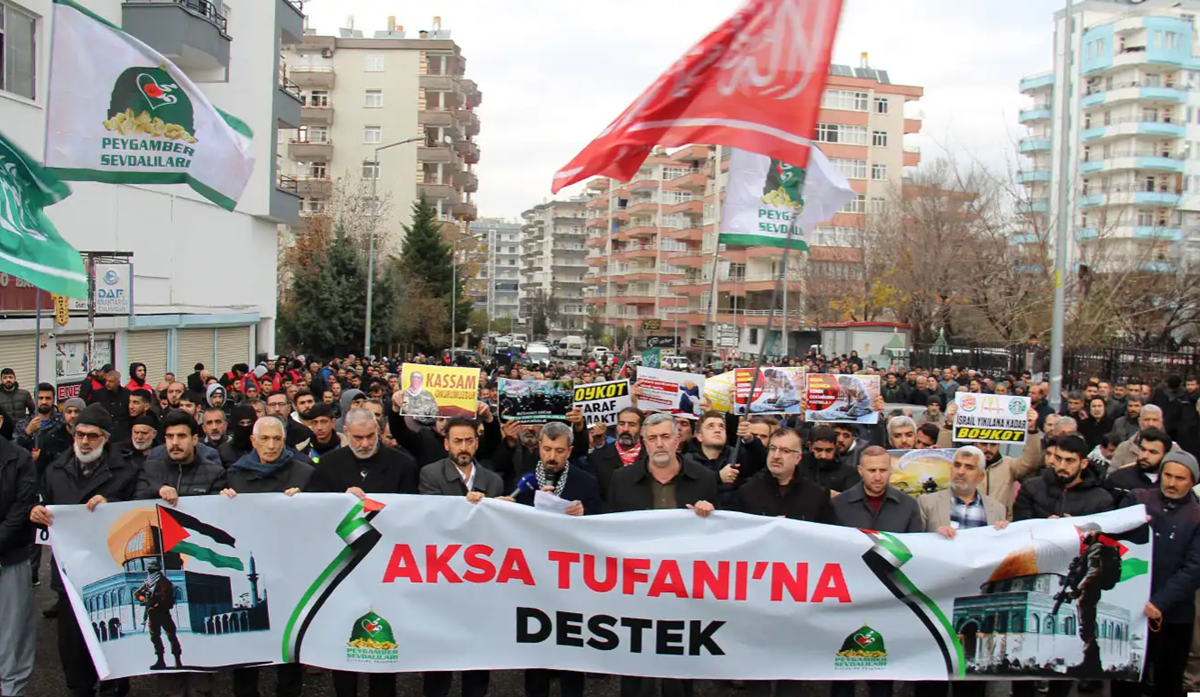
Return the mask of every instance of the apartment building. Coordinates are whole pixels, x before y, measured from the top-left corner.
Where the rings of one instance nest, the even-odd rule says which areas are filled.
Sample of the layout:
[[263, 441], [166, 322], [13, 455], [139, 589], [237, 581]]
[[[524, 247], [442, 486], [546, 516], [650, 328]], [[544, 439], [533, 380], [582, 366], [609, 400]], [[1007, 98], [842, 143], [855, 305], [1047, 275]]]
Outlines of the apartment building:
[[[40, 337], [35, 334], [34, 308], [52, 308], [48, 295], [3, 274], [0, 280], [0, 354], [27, 388], [41, 381], [57, 384], [62, 396], [77, 388], [89, 365], [112, 363], [124, 369], [133, 360], [146, 363], [150, 379], [159, 380], [167, 370], [186, 375], [198, 361], [215, 370], [275, 351], [277, 228], [299, 221], [299, 197], [277, 186], [276, 131], [301, 125], [301, 102], [280, 80], [280, 46], [302, 39], [304, 18], [297, 0], [226, 0], [222, 3], [185, 3], [168, 0], [77, 0], [82, 6], [153, 47], [186, 72], [216, 106], [244, 120], [254, 133], [255, 170], [234, 212], [214, 206], [184, 185], [160, 186], [72, 182], [73, 196], [45, 211], [65, 238], [79, 250], [131, 253], [132, 314], [100, 315], [95, 321], [96, 353], [87, 357], [87, 313], [74, 313], [63, 327], [43, 318]], [[45, 145], [45, 114], [53, 17], [51, 0], [0, 0], [0, 130], [40, 161]]]
[[516, 319], [519, 315], [519, 294], [521, 270], [521, 223], [488, 218], [470, 223], [469, 232], [472, 237], [479, 237], [481, 253], [476, 276], [467, 281], [467, 291], [477, 308], [485, 309], [492, 320]]
[[549, 338], [582, 333], [586, 327], [587, 313], [584, 301], [584, 288], [589, 282], [586, 278], [588, 248], [585, 243], [588, 233], [587, 199], [582, 197], [564, 201], [551, 201], [537, 205], [522, 213], [519, 303], [520, 317], [527, 321], [542, 307], [552, 309], [547, 312]]
[[[779, 270], [781, 249], [762, 247], [721, 249], [714, 261], [717, 239], [715, 203], [723, 194], [729, 155], [717, 166], [714, 146], [693, 145], [670, 152], [654, 151], [630, 183], [600, 177], [586, 183], [588, 286], [584, 293], [591, 312], [613, 335], [624, 328], [633, 338], [670, 337], [683, 349], [703, 350], [714, 267], [717, 274], [716, 322], [736, 327], [739, 352], [754, 352], [766, 341], [768, 354], [783, 354], [783, 309], [771, 307], [771, 296]], [[805, 331], [814, 330], [821, 318], [810, 311], [806, 292], [816, 284], [862, 282], [862, 258], [859, 240], [868, 213], [881, 210], [903, 180], [904, 168], [919, 164], [919, 151], [904, 144], [905, 135], [919, 133], [920, 120], [905, 117], [905, 105], [921, 98], [923, 88], [892, 84], [886, 71], [870, 68], [864, 53], [862, 66], [832, 65], [815, 137], [826, 156], [849, 180], [859, 197], [810, 236], [810, 253], [791, 255], [787, 277], [787, 332], [792, 353], [807, 347]], [[774, 311], [773, 330], [768, 338], [764, 327]]]
[[[1061, 164], [1067, 162], [1069, 197], [1064, 201], [1070, 226], [1068, 258], [1096, 269], [1173, 273], [1200, 261], [1200, 51], [1194, 25], [1200, 4], [1197, 0], [1088, 0], [1075, 4], [1073, 30], [1068, 33], [1064, 11], [1055, 14], [1054, 70], [1022, 79], [1018, 87], [1031, 101], [1017, 118], [1029, 131], [1018, 147], [1025, 160], [1017, 180], [1026, 187], [1023, 205], [1030, 224], [1028, 229], [1013, 238], [1019, 245], [1053, 237], [1060, 204]], [[1065, 120], [1061, 96], [1065, 88], [1069, 96]], [[1064, 46], [1070, 46], [1070, 69], [1066, 67]]]
[[302, 215], [321, 216], [338, 203], [334, 195], [363, 204], [355, 206], [369, 216], [380, 213], [377, 228], [384, 249], [399, 249], [404, 227], [411, 221], [411, 203], [424, 194], [444, 222], [464, 225], [478, 216], [472, 197], [479, 187], [474, 168], [481, 155], [475, 139], [481, 128], [476, 110], [483, 97], [475, 83], [465, 77], [466, 61], [459, 47], [435, 17], [431, 29], [409, 32], [389, 18], [387, 28], [369, 37], [354, 27], [340, 29], [337, 36], [321, 35], [309, 28], [301, 40], [286, 47], [284, 58], [288, 83], [295, 86], [303, 103], [300, 127], [286, 134], [284, 176], [302, 200]]

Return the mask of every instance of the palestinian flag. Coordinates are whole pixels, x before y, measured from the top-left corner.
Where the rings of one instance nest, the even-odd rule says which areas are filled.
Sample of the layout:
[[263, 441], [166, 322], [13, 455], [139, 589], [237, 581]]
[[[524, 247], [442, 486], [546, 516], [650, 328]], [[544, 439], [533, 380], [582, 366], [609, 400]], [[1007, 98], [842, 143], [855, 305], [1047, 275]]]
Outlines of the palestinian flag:
[[163, 552], [173, 552], [184, 555], [218, 568], [227, 568], [244, 571], [243, 562], [238, 558], [217, 549], [219, 547], [235, 548], [235, 538], [223, 530], [177, 510], [172, 510], [159, 505], [158, 509]]

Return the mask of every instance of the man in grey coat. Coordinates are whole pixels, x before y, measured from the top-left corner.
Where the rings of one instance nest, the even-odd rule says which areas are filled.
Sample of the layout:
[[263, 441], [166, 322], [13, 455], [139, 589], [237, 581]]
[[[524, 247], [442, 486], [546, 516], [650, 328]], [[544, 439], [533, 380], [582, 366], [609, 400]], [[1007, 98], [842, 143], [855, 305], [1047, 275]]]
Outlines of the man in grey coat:
[[[897, 533], [922, 532], [923, 526], [919, 508], [915, 499], [890, 485], [892, 466], [891, 455], [881, 446], [871, 446], [862, 450], [859, 460], [858, 469], [861, 481], [832, 499], [832, 505], [839, 525]], [[894, 684], [890, 681], [867, 681], [869, 697], [891, 697]], [[845, 680], [832, 682], [831, 697], [852, 697], [855, 693], [856, 681]]]

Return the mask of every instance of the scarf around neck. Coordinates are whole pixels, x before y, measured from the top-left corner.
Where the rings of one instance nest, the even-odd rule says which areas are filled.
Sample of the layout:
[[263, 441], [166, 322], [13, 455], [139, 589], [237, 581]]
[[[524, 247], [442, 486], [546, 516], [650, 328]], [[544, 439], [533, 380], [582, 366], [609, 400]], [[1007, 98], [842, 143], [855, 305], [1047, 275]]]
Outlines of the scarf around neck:
[[[538, 491], [549, 484], [549, 478], [544, 466], [540, 459], [535, 468], [535, 472], [537, 480]], [[568, 462], [564, 467], [559, 477], [554, 489], [554, 495], [561, 497], [568, 477], [570, 466]]]

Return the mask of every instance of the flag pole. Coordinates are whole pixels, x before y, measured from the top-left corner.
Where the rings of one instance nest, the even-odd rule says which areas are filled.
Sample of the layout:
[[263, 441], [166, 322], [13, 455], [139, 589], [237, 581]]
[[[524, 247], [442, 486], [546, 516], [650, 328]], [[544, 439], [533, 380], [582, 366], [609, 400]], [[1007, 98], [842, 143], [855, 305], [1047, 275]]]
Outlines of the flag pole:
[[723, 154], [723, 147], [719, 143], [716, 147], [716, 159], [714, 167], [714, 190], [715, 191], [713, 245], [710, 294], [705, 339], [702, 356], [702, 369], [707, 366], [711, 348], [715, 348], [716, 338], [713, 331], [718, 290], [719, 254], [720, 242], [722, 201], [721, 196], [721, 170]]

